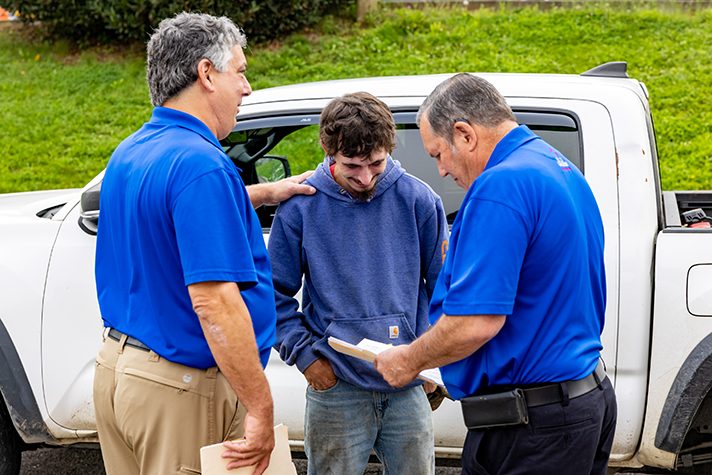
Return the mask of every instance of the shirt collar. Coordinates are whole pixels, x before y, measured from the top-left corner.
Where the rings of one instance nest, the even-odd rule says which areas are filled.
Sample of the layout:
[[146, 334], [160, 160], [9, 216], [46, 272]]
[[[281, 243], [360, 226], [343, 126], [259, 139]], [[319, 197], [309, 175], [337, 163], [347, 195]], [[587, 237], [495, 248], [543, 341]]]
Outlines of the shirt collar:
[[516, 149], [528, 142], [539, 138], [525, 125], [520, 125], [507, 133], [496, 145], [490, 157], [484, 170], [488, 170], [490, 168], [495, 166], [500, 163]]
[[193, 115], [174, 109], [160, 106], [156, 106], [153, 111], [149, 124], [173, 126], [181, 127], [196, 133], [203, 137], [209, 142], [222, 151], [222, 147], [213, 132], [208, 128], [206, 124]]

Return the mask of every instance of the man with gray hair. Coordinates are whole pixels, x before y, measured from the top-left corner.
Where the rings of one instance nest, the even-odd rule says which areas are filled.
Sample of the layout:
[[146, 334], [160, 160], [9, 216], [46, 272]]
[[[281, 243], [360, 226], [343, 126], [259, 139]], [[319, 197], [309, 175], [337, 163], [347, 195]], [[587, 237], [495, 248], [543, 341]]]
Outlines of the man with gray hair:
[[377, 370], [396, 388], [410, 383], [421, 370], [439, 366], [450, 395], [460, 401], [468, 432], [462, 455], [463, 474], [538, 474], [565, 473], [605, 475], [613, 439], [616, 417], [615, 395], [600, 361], [606, 289], [603, 261], [603, 227], [596, 201], [582, 174], [563, 155], [517, 122], [505, 100], [488, 81], [469, 74], [457, 74], [437, 87], [422, 105], [417, 118], [425, 149], [435, 160], [441, 176], [450, 176], [467, 192], [452, 228], [449, 248], [430, 303], [430, 330], [412, 343], [381, 353], [375, 360]]
[[246, 76], [245, 36], [231, 20], [207, 15], [183, 13], [161, 22], [148, 44], [147, 78], [154, 110], [150, 120], [118, 146], [108, 163], [102, 186], [96, 256], [96, 281], [100, 308], [105, 328], [104, 343], [97, 357], [94, 391], [97, 426], [107, 474], [200, 473], [199, 447], [245, 436], [242, 443], [225, 443], [231, 468], [256, 465], [256, 475], [266, 470], [273, 445], [273, 403], [264, 371], [275, 336], [275, 309], [270, 265], [259, 222], [252, 206], [281, 201], [296, 193], [314, 193], [313, 188], [299, 183], [306, 176], [246, 189], [233, 163], [218, 143], [232, 131], [242, 98], [252, 92]]

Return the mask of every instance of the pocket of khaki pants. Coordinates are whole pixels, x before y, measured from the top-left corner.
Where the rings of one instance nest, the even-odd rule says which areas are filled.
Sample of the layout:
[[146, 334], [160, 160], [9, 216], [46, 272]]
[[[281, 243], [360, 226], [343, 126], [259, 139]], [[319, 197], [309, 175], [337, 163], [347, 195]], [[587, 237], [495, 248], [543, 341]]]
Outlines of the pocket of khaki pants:
[[240, 403], [237, 403], [236, 406], [235, 411], [231, 420], [226, 426], [226, 431], [222, 435], [222, 440], [233, 440], [244, 436], [244, 420], [246, 412]]
[[159, 375], [132, 368], [125, 368], [123, 374], [136, 377], [174, 388], [187, 391], [191, 389], [189, 384]]
[[201, 471], [189, 467], [183, 466], [181, 466], [179, 470], [180, 472], [190, 474], [201, 474]]
[[215, 402], [214, 406], [217, 435], [221, 436], [221, 440], [225, 440], [241, 438], [244, 432], [244, 423], [246, 412], [245, 408], [238, 399], [232, 387], [222, 373], [218, 373], [213, 397]]

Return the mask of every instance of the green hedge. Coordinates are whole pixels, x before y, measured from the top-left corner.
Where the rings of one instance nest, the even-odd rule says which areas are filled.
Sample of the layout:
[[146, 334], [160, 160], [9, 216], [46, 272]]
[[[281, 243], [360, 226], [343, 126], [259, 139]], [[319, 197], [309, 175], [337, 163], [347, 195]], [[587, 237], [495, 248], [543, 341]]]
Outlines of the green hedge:
[[275, 39], [319, 21], [326, 12], [353, 2], [345, 0], [144, 0], [11, 0], [4, 3], [10, 11], [19, 11], [24, 22], [40, 21], [50, 36], [64, 38], [83, 44], [107, 43], [116, 41], [123, 42], [136, 40], [144, 41], [161, 20], [182, 11], [200, 12], [229, 17], [243, 28], [251, 42], [257, 42]]

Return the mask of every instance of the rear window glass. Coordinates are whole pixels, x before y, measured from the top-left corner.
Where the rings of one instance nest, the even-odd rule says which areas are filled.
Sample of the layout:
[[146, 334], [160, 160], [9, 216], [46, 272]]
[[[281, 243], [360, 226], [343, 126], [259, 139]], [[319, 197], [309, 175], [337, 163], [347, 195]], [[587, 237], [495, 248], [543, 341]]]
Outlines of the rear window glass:
[[[287, 160], [292, 174], [297, 174], [315, 167], [324, 160], [324, 154], [319, 144], [318, 127], [319, 114], [306, 114], [293, 116], [243, 120], [223, 142], [224, 149], [242, 170], [249, 169], [251, 163], [265, 156], [282, 157]], [[415, 120], [415, 112], [396, 112], [394, 116], [397, 124], [397, 144], [392, 156], [410, 173], [425, 181], [441, 196], [449, 222], [453, 221], [465, 193], [449, 178], [440, 177], [433, 159], [425, 152]], [[558, 111], [544, 112], [540, 111], [514, 110], [519, 123], [527, 125], [530, 129], [564, 154], [577, 167], [585, 173], [580, 132], [576, 117], [567, 113]], [[263, 221], [263, 227], [271, 223]]]

